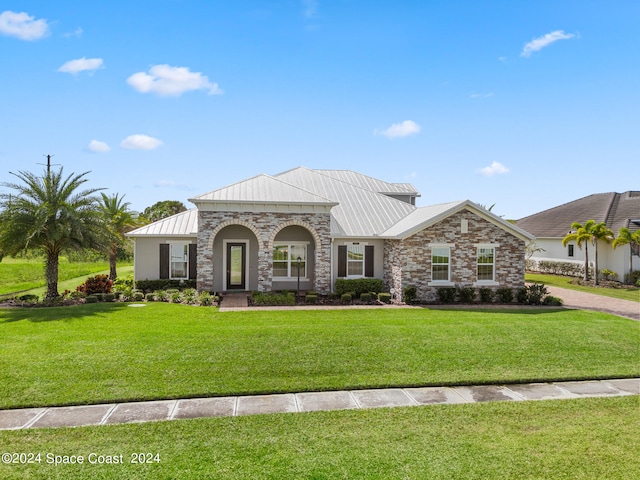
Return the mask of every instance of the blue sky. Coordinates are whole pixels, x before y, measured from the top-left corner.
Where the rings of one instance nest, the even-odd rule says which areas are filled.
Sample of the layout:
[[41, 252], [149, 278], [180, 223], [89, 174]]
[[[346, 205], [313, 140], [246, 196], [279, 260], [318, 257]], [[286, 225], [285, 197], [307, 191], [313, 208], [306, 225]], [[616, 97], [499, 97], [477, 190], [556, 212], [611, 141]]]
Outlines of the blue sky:
[[487, 205], [495, 204], [494, 213], [516, 219], [594, 193], [640, 189], [639, 147], [640, 75], [640, 2], [634, 0], [598, 1], [535, 1], [219, 0], [53, 1], [5, 0], [0, 7], [0, 183], [14, 180], [9, 171], [42, 171], [46, 153], [68, 173], [89, 171], [90, 186], [108, 188], [107, 193], [120, 193], [139, 211], [159, 200], [181, 200], [190, 208], [188, 198], [261, 173], [274, 174], [301, 165], [311, 168], [350, 169], [392, 182], [412, 182], [422, 194], [419, 206], [464, 199]]

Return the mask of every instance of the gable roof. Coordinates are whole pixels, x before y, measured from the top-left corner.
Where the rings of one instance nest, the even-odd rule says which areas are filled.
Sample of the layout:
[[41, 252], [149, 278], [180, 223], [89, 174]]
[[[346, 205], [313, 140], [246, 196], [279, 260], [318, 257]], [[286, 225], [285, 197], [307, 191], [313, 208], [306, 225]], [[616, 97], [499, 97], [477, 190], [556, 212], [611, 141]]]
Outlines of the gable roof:
[[632, 221], [640, 219], [640, 191], [629, 191], [621, 194], [613, 192], [593, 194], [523, 218], [516, 222], [517, 226], [533, 234], [537, 237], [548, 238], [562, 238], [569, 232], [571, 224], [575, 222], [584, 223], [589, 220], [593, 220], [598, 223], [603, 222], [616, 234], [621, 227], [626, 227], [634, 231], [640, 227]]
[[187, 237], [193, 237], [197, 236], [198, 226], [198, 212], [195, 208], [171, 216], [144, 226], [127, 233], [126, 236], [131, 237], [143, 236], [150, 237], [178, 236]]
[[408, 183], [390, 183], [356, 172], [349, 170], [331, 170], [315, 169], [314, 171], [368, 190], [384, 194], [421, 196], [412, 184]]
[[458, 212], [465, 209], [470, 211], [525, 241], [530, 241], [534, 239], [534, 236], [518, 227], [487, 210], [468, 200], [464, 200], [417, 208], [416, 210], [390, 228], [381, 235], [386, 238], [393, 238], [404, 239], [411, 236], [419, 231], [429, 227]]
[[303, 166], [274, 175], [279, 179], [322, 197], [329, 198], [338, 204], [331, 209], [331, 232], [332, 236], [363, 237], [378, 236], [383, 232], [416, 209], [416, 207], [404, 202], [385, 195], [339, 179], [334, 175], [327, 174], [322, 171], [308, 169]]

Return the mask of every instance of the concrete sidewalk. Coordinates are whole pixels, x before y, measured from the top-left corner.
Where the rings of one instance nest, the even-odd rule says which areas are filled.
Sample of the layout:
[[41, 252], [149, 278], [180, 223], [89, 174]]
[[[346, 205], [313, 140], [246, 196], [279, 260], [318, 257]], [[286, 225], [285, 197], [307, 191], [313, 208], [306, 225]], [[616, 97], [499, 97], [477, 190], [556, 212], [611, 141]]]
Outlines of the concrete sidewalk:
[[453, 404], [498, 401], [514, 401], [543, 400], [640, 395], [640, 378], [523, 384], [443, 387], [396, 388], [340, 391], [201, 398], [61, 407], [0, 410], [0, 430], [9, 430], [51, 427], [68, 427], [145, 422], [193, 418], [248, 415], [274, 413], [289, 413], [334, 410], [419, 406], [438, 404]]

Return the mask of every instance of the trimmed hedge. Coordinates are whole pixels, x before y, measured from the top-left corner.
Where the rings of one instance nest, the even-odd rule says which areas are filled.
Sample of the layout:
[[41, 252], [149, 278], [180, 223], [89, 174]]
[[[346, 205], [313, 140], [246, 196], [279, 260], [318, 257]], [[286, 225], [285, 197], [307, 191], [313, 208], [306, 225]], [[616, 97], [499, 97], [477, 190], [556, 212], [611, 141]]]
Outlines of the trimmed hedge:
[[353, 293], [356, 298], [359, 298], [361, 294], [367, 292], [379, 293], [385, 290], [383, 281], [381, 279], [373, 278], [361, 278], [359, 279], [337, 279], [335, 283], [335, 291], [337, 295], [341, 296], [346, 293]]
[[196, 280], [177, 280], [162, 279], [158, 280], [139, 280], [135, 282], [136, 288], [145, 292], [146, 293], [151, 293], [159, 290], [178, 289], [176, 290], [192, 289], [196, 289]]

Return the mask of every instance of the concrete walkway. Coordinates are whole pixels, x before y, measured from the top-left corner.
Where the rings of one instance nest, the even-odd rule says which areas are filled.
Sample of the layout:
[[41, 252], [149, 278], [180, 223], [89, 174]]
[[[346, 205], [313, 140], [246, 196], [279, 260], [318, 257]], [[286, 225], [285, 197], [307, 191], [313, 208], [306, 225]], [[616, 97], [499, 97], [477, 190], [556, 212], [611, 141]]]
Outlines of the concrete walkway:
[[438, 404], [456, 404], [495, 401], [514, 401], [543, 400], [640, 395], [640, 378], [524, 384], [445, 387], [396, 388], [341, 391], [202, 398], [78, 406], [0, 410], [0, 430], [11, 430], [50, 427], [69, 427], [131, 423], [207, 417], [234, 416], [274, 413], [289, 413], [334, 410], [419, 406]]
[[546, 286], [547, 289], [551, 295], [561, 298], [566, 308], [582, 309], [600, 311], [636, 320], [640, 320], [640, 302], [636, 302], [608, 297], [600, 295], [561, 288], [560, 287]]

